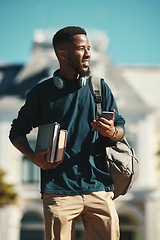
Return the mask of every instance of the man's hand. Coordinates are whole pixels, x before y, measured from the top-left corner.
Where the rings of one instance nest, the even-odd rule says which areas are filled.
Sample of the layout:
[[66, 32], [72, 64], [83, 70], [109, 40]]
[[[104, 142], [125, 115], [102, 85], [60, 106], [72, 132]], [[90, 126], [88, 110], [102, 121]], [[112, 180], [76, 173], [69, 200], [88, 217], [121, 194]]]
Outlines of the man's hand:
[[33, 163], [44, 170], [47, 170], [56, 168], [60, 163], [61, 162], [53, 163], [49, 163], [45, 161], [45, 156], [48, 152], [49, 154], [50, 149], [47, 149], [37, 153], [34, 152], [31, 148], [26, 137], [27, 136], [21, 136], [19, 137], [18, 137], [12, 142], [15, 147], [23, 154], [29, 158]]
[[115, 131], [114, 122], [114, 114], [111, 120], [104, 119], [106, 118], [99, 116], [95, 119], [97, 120], [93, 120], [91, 124], [94, 129], [99, 132], [102, 136], [110, 138], [112, 137]]
[[124, 131], [121, 127], [117, 126], [115, 128], [114, 123], [114, 113], [112, 117], [111, 120], [107, 120], [106, 118], [99, 116], [98, 116], [95, 121], [94, 119], [91, 123], [91, 124], [94, 130], [98, 131], [102, 136], [107, 137], [113, 141], [117, 142], [118, 141], [124, 136]]
[[56, 168], [60, 163], [61, 162], [53, 163], [48, 163], [45, 159], [46, 153], [47, 155], [50, 151], [50, 149], [45, 149], [47, 150], [40, 151], [42, 152], [34, 153], [33, 157], [30, 157], [31, 161], [36, 165], [44, 170], [47, 170]]

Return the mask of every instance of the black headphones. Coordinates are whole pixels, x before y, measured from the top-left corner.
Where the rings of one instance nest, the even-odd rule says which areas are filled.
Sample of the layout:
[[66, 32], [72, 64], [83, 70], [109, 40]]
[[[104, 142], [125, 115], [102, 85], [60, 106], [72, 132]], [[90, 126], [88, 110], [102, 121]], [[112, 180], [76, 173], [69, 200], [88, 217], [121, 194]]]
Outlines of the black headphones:
[[[63, 77], [59, 76], [58, 72], [60, 71], [58, 70], [56, 70], [53, 75], [53, 77], [54, 85], [59, 89], [63, 89], [65, 86], [65, 80], [61, 78]], [[86, 76], [80, 76], [78, 80], [78, 86], [81, 87], [85, 86], [86, 82]]]

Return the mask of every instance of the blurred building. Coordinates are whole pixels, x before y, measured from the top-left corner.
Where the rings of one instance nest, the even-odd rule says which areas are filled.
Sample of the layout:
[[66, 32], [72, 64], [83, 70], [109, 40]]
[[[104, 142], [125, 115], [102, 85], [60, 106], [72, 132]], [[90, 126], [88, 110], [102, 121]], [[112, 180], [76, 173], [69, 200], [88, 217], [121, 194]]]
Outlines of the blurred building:
[[[107, 37], [102, 31], [97, 32], [90, 32], [90, 37], [92, 48], [92, 54], [91, 69], [93, 74], [104, 78], [111, 88], [116, 97], [120, 112], [126, 118], [126, 135], [130, 144], [134, 147], [140, 162], [140, 172], [137, 180], [132, 189], [124, 196], [122, 196], [115, 200], [120, 219], [121, 235], [121, 240], [147, 240], [160, 239], [160, 160], [160, 96], [159, 92], [160, 86], [160, 67], [146, 66], [124, 66], [118, 67], [113, 64], [106, 54], [107, 42]], [[17, 117], [17, 112], [24, 102], [26, 92], [37, 83], [52, 75], [54, 71], [59, 67], [51, 45], [51, 36], [49, 32], [39, 30], [35, 32], [32, 56], [30, 62], [26, 65], [6, 65], [0, 66], [0, 166], [7, 174], [5, 179], [9, 182], [14, 183], [19, 196], [19, 203], [15, 206], [6, 206], [0, 210], [0, 240], [44, 240], [44, 228], [41, 196], [39, 192], [39, 169], [35, 166], [24, 156], [17, 151], [9, 141], [8, 136], [12, 120]], [[80, 220], [77, 220], [76, 227], [76, 239], [80, 240], [84, 239], [83, 228]], [[29, 140], [32, 147], [35, 147], [37, 128], [29, 136]]]

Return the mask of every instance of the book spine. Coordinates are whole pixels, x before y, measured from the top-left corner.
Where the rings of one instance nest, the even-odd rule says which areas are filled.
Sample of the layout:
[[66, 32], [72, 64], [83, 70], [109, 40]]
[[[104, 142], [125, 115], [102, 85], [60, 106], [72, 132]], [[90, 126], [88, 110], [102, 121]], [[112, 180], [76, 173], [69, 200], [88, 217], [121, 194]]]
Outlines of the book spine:
[[64, 157], [66, 146], [67, 140], [67, 136], [68, 132], [66, 130], [62, 129], [61, 129], [59, 133], [59, 136], [57, 146], [55, 161], [56, 162], [62, 161]]
[[46, 160], [50, 163], [54, 163], [56, 150], [58, 138], [60, 126], [58, 123], [55, 123], [52, 135], [53, 135], [52, 138], [52, 142], [50, 155], [50, 159], [48, 160]]

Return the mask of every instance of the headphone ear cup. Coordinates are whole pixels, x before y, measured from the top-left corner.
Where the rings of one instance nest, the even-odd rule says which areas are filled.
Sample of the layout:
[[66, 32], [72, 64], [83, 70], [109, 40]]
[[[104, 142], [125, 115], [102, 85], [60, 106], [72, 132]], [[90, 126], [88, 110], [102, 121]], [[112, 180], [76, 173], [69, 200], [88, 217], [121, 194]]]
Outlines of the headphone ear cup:
[[79, 83], [80, 88], [81, 87], [85, 86], [86, 82], [86, 78], [87, 77], [83, 76], [81, 78], [80, 76]]
[[54, 84], [58, 89], [63, 89], [65, 85], [65, 81], [59, 76], [54, 76], [53, 74], [53, 78]]

